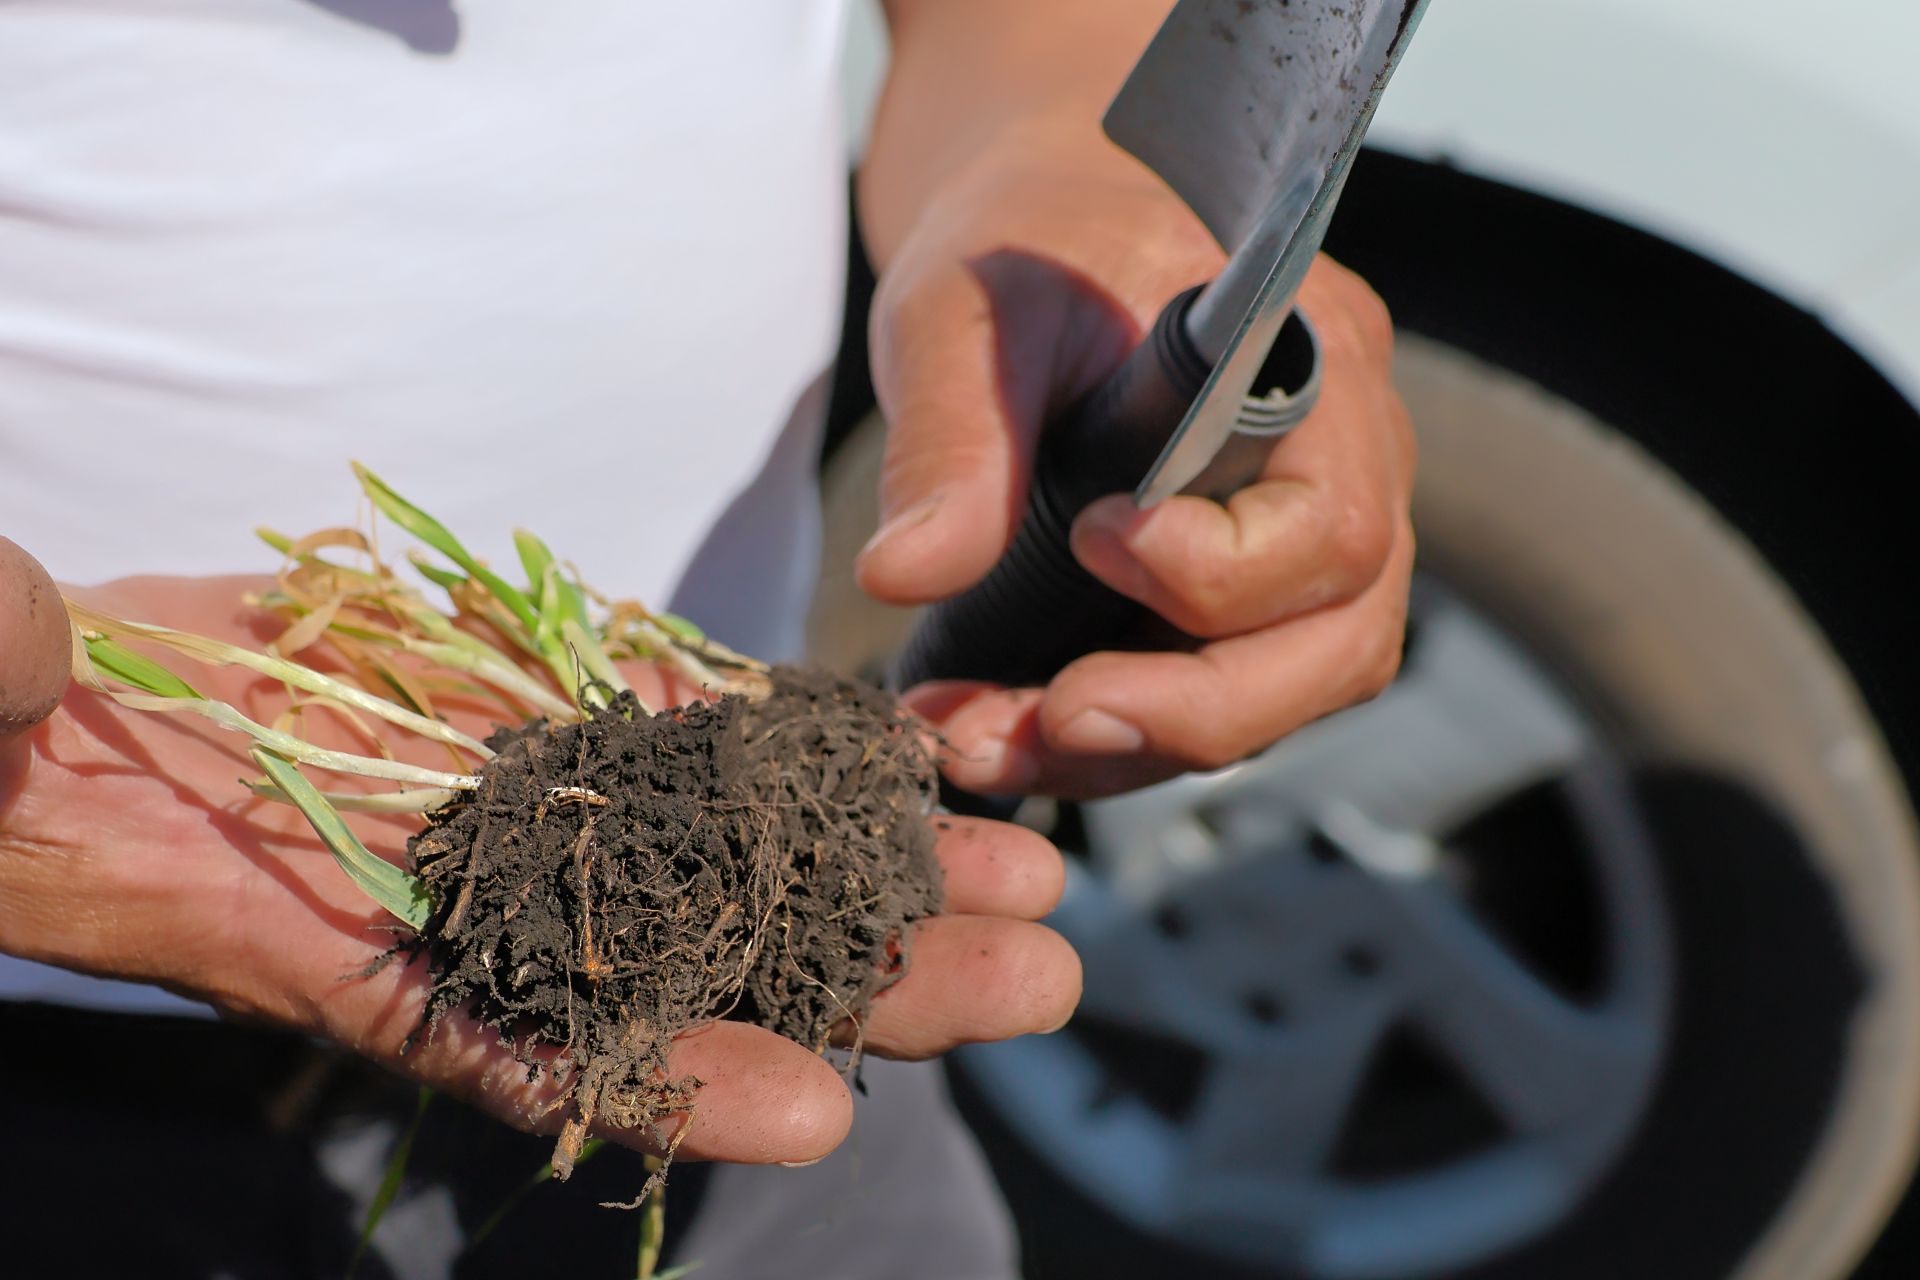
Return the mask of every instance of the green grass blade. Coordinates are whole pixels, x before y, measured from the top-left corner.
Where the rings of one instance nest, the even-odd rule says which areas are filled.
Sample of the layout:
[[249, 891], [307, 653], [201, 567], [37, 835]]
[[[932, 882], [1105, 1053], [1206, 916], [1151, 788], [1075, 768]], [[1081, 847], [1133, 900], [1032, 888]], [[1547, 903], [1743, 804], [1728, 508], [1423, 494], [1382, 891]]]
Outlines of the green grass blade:
[[372, 854], [290, 760], [258, 745], [251, 750], [252, 757], [273, 782], [303, 814], [345, 872], [375, 903], [418, 931], [425, 924], [432, 906], [423, 881]]
[[101, 633], [83, 631], [82, 636], [88, 656], [97, 668], [122, 683], [160, 697], [198, 700], [204, 697], [183, 680], [156, 662], [121, 645]]
[[559, 637], [559, 630], [563, 615], [559, 585], [560, 581], [557, 569], [551, 566], [537, 585], [539, 596], [539, 616], [534, 638], [536, 646], [544, 653], [552, 652]]
[[[487, 1218], [472, 1236], [466, 1247], [470, 1250], [478, 1246], [498, 1227], [525, 1196], [553, 1178], [553, 1167], [550, 1162], [544, 1164], [506, 1198]], [[606, 1140], [596, 1138], [585, 1141], [573, 1164], [576, 1169], [599, 1153], [607, 1144]]]
[[289, 554], [294, 544], [294, 539], [284, 534], [265, 526], [259, 526], [254, 531], [255, 535], [268, 546], [282, 555]]
[[[578, 584], [568, 579], [548, 546], [532, 532], [522, 529], [514, 532], [515, 544], [530, 582], [529, 593], [540, 597], [543, 625], [551, 613], [556, 627], [561, 620], [570, 618], [583, 628], [591, 628], [586, 596]], [[554, 594], [551, 601], [547, 594], [550, 588]]]
[[513, 534], [514, 543], [529, 584], [528, 595], [538, 595], [549, 571], [554, 565], [555, 559], [551, 551], [541, 539], [525, 529], [516, 529]]
[[563, 640], [564, 627], [570, 622], [584, 633], [592, 633], [584, 592], [565, 577], [561, 566], [545, 543], [529, 531], [522, 529], [514, 533], [517, 551], [530, 579], [529, 594], [537, 598], [538, 621], [533, 637], [535, 647], [556, 677], [569, 684], [574, 681], [580, 665]]
[[350, 1278], [357, 1268], [379, 1223], [387, 1212], [401, 1187], [413, 1144], [434, 1094], [428, 1087], [419, 1088], [415, 1111], [408, 1125], [401, 1135], [390, 1157], [381, 1181], [371, 1202], [356, 1245], [347, 1267], [347, 1274]]
[[593, 630], [587, 609], [587, 599], [583, 590], [575, 583], [564, 578], [557, 578], [560, 602], [564, 617], [571, 620], [584, 629]]
[[538, 621], [533, 605], [524, 594], [482, 564], [438, 520], [406, 500], [362, 464], [355, 462], [352, 466], [365, 491], [378, 509], [398, 526], [449, 558], [470, 576], [483, 584], [514, 616], [530, 634], [536, 630]]
[[[514, 530], [515, 545], [520, 545], [520, 564], [524, 564], [535, 589], [543, 593], [547, 574], [551, 574], [557, 601], [550, 606], [541, 594], [541, 619], [551, 607], [557, 616], [555, 622], [570, 618], [591, 632], [593, 621], [588, 616], [588, 593], [561, 571], [561, 563], [540, 539], [525, 530]], [[533, 572], [537, 565], [540, 572]]]
[[418, 572], [436, 585], [447, 590], [451, 590], [469, 581], [464, 574], [443, 569], [430, 563], [423, 556], [409, 555], [409, 561]]
[[362, 464], [354, 462], [351, 466], [363, 489], [381, 512], [404, 530], [458, 563], [471, 557], [465, 548], [437, 519], [410, 503]]
[[645, 1161], [653, 1182], [641, 1211], [641, 1219], [635, 1280], [658, 1280], [655, 1274], [664, 1239], [664, 1163], [650, 1155]]

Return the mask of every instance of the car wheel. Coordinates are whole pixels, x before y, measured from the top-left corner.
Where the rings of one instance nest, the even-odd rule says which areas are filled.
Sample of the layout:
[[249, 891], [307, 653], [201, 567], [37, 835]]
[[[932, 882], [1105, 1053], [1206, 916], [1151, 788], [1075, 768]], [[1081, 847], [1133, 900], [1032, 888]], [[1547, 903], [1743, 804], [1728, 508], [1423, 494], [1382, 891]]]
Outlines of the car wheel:
[[[1023, 814], [1080, 857], [1055, 923], [1086, 959], [1086, 1000], [1067, 1032], [956, 1054], [954, 1082], [1021, 1220], [1030, 1277], [1193, 1273], [1245, 1278], [1742, 1276], [1742, 1280], [1836, 1280], [1859, 1258], [1908, 1178], [1920, 1098], [1920, 890], [1913, 814], [1871, 715], [1817, 628], [1737, 534], [1649, 457], [1585, 413], [1457, 350], [1407, 338], [1396, 371], [1421, 436], [1420, 565], [1403, 677], [1375, 702], [1321, 722], [1235, 768], [1083, 807], [1030, 803]], [[828, 581], [816, 622], [825, 656], [848, 665], [883, 649], [895, 626], [852, 608], [844, 580]], [[852, 448], [829, 482], [831, 519], [853, 522], [872, 457]]]

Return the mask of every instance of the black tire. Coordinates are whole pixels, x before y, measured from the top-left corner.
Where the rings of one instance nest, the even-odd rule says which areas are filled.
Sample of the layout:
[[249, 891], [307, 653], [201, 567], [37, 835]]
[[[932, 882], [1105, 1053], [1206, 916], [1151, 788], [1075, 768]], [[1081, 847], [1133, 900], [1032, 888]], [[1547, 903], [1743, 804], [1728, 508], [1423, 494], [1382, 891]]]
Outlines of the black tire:
[[[1398, 371], [1421, 431], [1423, 458], [1417, 514], [1425, 570], [1475, 604], [1563, 678], [1629, 761], [1656, 849], [1679, 957], [1672, 1039], [1652, 1102], [1620, 1158], [1573, 1212], [1539, 1238], [1464, 1269], [1417, 1269], [1400, 1274], [1499, 1280], [1635, 1276], [1738, 1276], [1745, 1280], [1838, 1280], [1867, 1248], [1909, 1175], [1920, 1094], [1920, 876], [1912, 814], [1870, 714], [1814, 625], [1735, 532], [1646, 455], [1582, 412], [1505, 373], [1436, 343], [1405, 341]], [[1230, 1263], [1183, 1240], [1152, 1239], [1095, 1205], [998, 1114], [960, 1069], [955, 1088], [986, 1143], [1022, 1225], [1030, 1279], [1172, 1273], [1271, 1280], [1299, 1273]], [[821, 621], [839, 624], [839, 662], [898, 624], [826, 606]], [[843, 451], [831, 510], [844, 514], [867, 482], [860, 448]]]

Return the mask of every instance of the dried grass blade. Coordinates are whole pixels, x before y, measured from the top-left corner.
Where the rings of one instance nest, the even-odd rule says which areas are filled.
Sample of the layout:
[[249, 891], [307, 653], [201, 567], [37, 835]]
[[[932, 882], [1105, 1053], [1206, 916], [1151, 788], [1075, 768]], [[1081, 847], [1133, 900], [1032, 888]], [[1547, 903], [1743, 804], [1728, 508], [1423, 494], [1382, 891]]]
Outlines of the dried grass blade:
[[[458, 793], [450, 789], [420, 788], [388, 792], [365, 794], [330, 792], [319, 792], [325, 801], [338, 811], [377, 814], [410, 814], [431, 812], [454, 798]], [[292, 804], [291, 798], [269, 779], [252, 779], [245, 782], [250, 791], [264, 799]]]
[[434, 1094], [431, 1089], [423, 1086], [419, 1089], [415, 1112], [399, 1139], [384, 1171], [382, 1179], [371, 1202], [355, 1248], [347, 1264], [346, 1273], [351, 1278], [370, 1243], [375, 1230], [396, 1197], [403, 1181], [413, 1144]]
[[579, 709], [556, 695], [544, 684], [504, 658], [493, 658], [450, 642], [413, 640], [404, 641], [407, 650], [441, 666], [466, 672], [491, 686], [515, 697], [556, 722], [569, 723], [580, 719]]
[[472, 790], [479, 786], [478, 776], [433, 770], [396, 761], [379, 759], [321, 748], [256, 723], [228, 704], [208, 699], [187, 699], [124, 693], [95, 684], [95, 688], [134, 710], [196, 713], [226, 728], [245, 734], [273, 750], [293, 759], [335, 772], [432, 787]]
[[365, 534], [356, 528], [342, 526], [318, 530], [292, 541], [285, 552], [290, 558], [303, 559], [322, 549], [344, 547], [357, 552], [367, 553], [372, 550]]
[[336, 595], [294, 622], [271, 644], [272, 651], [283, 657], [291, 657], [312, 645], [331, 625], [338, 614], [344, 601], [344, 596]]
[[400, 667], [385, 660], [383, 656], [363, 649], [365, 660], [386, 684], [393, 688], [410, 707], [420, 714], [432, 718], [434, 713], [430, 696], [414, 677]]
[[226, 728], [242, 732], [281, 754], [337, 772], [463, 790], [477, 789], [480, 781], [476, 776], [451, 774], [399, 763], [323, 749], [252, 721], [230, 705], [200, 696], [175, 696], [125, 692], [109, 688], [93, 664], [86, 643], [75, 628], [72, 679], [81, 686], [100, 693], [134, 710], [196, 713]]
[[449, 588], [449, 597], [460, 614], [484, 623], [521, 651], [536, 658], [546, 659], [536, 642], [534, 628], [521, 626], [516, 618], [479, 584], [463, 578], [457, 586]]
[[[485, 760], [494, 753], [482, 743], [448, 725], [293, 662], [253, 652], [242, 647], [159, 626], [117, 620], [70, 601], [66, 603], [70, 617], [83, 629], [108, 634], [120, 633], [152, 641], [212, 665], [239, 665], [312, 694], [323, 695], [394, 723], [421, 736], [459, 747]], [[125, 683], [145, 687], [129, 679]]]

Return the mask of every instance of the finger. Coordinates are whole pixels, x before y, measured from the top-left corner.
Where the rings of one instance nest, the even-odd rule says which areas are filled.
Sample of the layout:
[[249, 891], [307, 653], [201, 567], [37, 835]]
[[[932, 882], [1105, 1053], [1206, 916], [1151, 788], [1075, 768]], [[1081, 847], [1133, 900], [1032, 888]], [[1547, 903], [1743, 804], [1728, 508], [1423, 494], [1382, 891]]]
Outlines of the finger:
[[958, 915], [1002, 916], [1036, 921], [1057, 905], [1065, 883], [1065, 868], [1059, 852], [1039, 834], [1010, 824], [969, 817], [945, 816], [933, 820], [939, 834], [937, 855], [945, 874], [945, 911]]
[[23, 549], [5, 537], [0, 537], [0, 749], [51, 714], [66, 690], [71, 662], [70, 628], [59, 591], [43, 567]]
[[882, 468], [880, 527], [856, 561], [859, 585], [880, 600], [904, 604], [944, 598], [978, 581], [1004, 550], [1023, 506], [1032, 441], [1048, 411], [1081, 391], [1122, 357], [1133, 336], [1132, 320], [1093, 287], [1059, 266], [1027, 255], [1004, 251], [900, 283], [883, 283], [872, 334], [876, 390], [890, 426]]
[[[671, 1077], [693, 1076], [702, 1081], [690, 1115], [663, 1119], [658, 1135], [597, 1125], [594, 1132], [621, 1144], [654, 1151], [686, 1127], [679, 1156], [747, 1163], [809, 1162], [831, 1152], [844, 1137], [851, 1122], [851, 1100], [837, 1072], [816, 1054], [773, 1032], [743, 1023], [721, 1022], [694, 1028], [675, 1039], [668, 1063]], [[416, 970], [386, 983], [384, 974], [361, 983], [351, 1003], [379, 1000], [377, 1025], [368, 1038], [346, 1037], [378, 1062], [456, 1096], [525, 1131], [556, 1135], [567, 1116], [567, 1108], [553, 1106], [558, 1090], [545, 1071], [530, 1081], [527, 1067], [502, 1048], [495, 1033], [463, 1017], [445, 1019], [404, 1055], [399, 1048], [416, 1026], [424, 990]]]
[[[852, 1122], [852, 1098], [841, 1075], [819, 1055], [773, 1031], [743, 1023], [715, 1022], [684, 1033], [675, 1041], [669, 1064], [675, 1075], [691, 1075], [703, 1080], [691, 1118], [673, 1120], [663, 1126], [670, 1141], [683, 1123], [687, 1130], [678, 1153], [686, 1158], [744, 1163], [805, 1163], [820, 1159], [839, 1146]], [[608, 1131], [606, 1136], [633, 1146], [639, 1136]]]
[[[1383, 309], [1355, 278], [1354, 288], [1323, 289], [1314, 318], [1322, 350], [1324, 387], [1314, 411], [1274, 450], [1260, 480], [1232, 495], [1225, 504], [1179, 495], [1143, 512], [1123, 495], [1095, 502], [1075, 520], [1073, 551], [1095, 576], [1194, 635], [1209, 638], [1241, 634], [1354, 598], [1378, 580], [1391, 550], [1396, 518], [1405, 507], [1411, 482], [1413, 439], [1409, 417], [1386, 375], [1391, 345]], [[1388, 337], [1375, 332], [1377, 310]]]
[[863, 1033], [865, 1047], [886, 1057], [917, 1059], [934, 1056], [959, 1045], [1056, 1030], [1070, 1018], [1081, 992], [1081, 967], [1076, 953], [1061, 936], [1041, 924], [983, 916], [947, 915], [923, 921], [912, 930], [907, 975], [876, 997]]
[[[852, 1120], [851, 1097], [837, 1072], [817, 1054], [771, 1031], [744, 1023], [718, 1022], [694, 1028], [676, 1039], [669, 1060], [670, 1078], [691, 1076], [701, 1081], [691, 1111], [662, 1119], [656, 1133], [595, 1123], [595, 1134], [636, 1149], [659, 1152], [686, 1129], [675, 1154], [691, 1159], [755, 1164], [811, 1162], [828, 1154], [844, 1139]], [[501, 1051], [489, 1053], [467, 1099], [529, 1131], [557, 1135], [568, 1109], [551, 1107], [555, 1090], [547, 1077], [528, 1083], [525, 1066]]]
[[[937, 736], [939, 765], [947, 779], [963, 790], [984, 795], [1046, 794], [1073, 795], [1080, 793], [1055, 790], [1064, 775], [1043, 735], [1039, 713], [1046, 693], [1038, 688], [1008, 689], [981, 682], [930, 682], [907, 693], [902, 700], [929, 723]], [[1098, 761], [1101, 795], [1152, 784], [1184, 770], [1176, 761], [1108, 755]], [[1077, 769], [1088, 763], [1077, 757], [1065, 763]]]
[[1194, 653], [1098, 653], [1070, 665], [1049, 685], [1037, 712], [1043, 787], [1061, 786], [1079, 795], [1099, 785], [1111, 758], [1164, 758], [1188, 769], [1214, 769], [1246, 757], [1309, 722], [1380, 693], [1397, 672], [1404, 635], [1406, 601], [1413, 551], [1411, 530], [1403, 522], [1387, 570], [1373, 588], [1349, 604], [1302, 617], [1280, 627], [1215, 642]]
[[1381, 691], [1397, 671], [1413, 552], [1412, 534], [1403, 521], [1386, 573], [1361, 599], [1251, 635], [1212, 643], [1196, 653], [1099, 653], [1070, 664], [1046, 689], [1009, 690], [958, 682], [925, 686], [907, 695], [919, 714], [928, 715], [944, 746], [941, 768], [957, 786], [987, 794], [1030, 792], [1084, 799], [1134, 789], [1190, 770], [1220, 767], [1263, 748], [1297, 727]]
[[1011, 725], [1038, 706], [1039, 689], [1010, 689], [982, 681], [928, 681], [902, 694], [901, 703], [926, 725], [933, 751], [944, 775], [963, 790], [986, 795], [1025, 793], [1037, 780], [1037, 768], [1030, 754], [1003, 731], [982, 732], [977, 725]]

